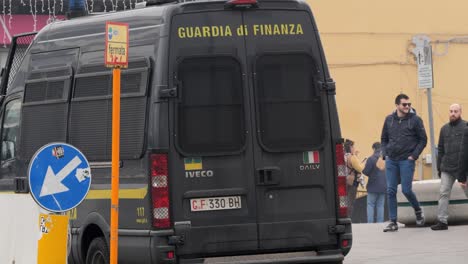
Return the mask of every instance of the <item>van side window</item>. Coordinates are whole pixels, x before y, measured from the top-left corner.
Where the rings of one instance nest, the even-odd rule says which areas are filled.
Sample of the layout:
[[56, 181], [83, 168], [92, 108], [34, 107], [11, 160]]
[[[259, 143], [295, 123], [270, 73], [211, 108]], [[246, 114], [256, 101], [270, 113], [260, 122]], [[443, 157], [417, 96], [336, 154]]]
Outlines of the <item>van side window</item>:
[[[75, 86], [71, 101], [70, 127], [69, 131], [70, 143], [80, 149], [90, 161], [107, 161], [111, 159], [112, 122], [112, 72], [102, 64], [82, 65], [75, 76]], [[129, 69], [122, 70], [121, 81], [121, 159], [138, 159], [143, 155], [147, 102], [146, 94], [149, 83], [148, 77], [150, 62], [144, 58], [129, 62]]]
[[27, 160], [32, 157], [37, 150], [44, 145], [51, 142], [66, 142], [66, 137], [68, 113], [68, 101], [71, 84], [72, 68], [68, 66], [52, 68], [37, 70], [30, 73], [26, 81], [25, 86], [22, 123], [23, 130], [21, 139], [22, 145], [21, 159]]
[[19, 126], [21, 111], [21, 101], [18, 99], [11, 101], [7, 103], [5, 108], [1, 132], [1, 162], [16, 157], [17, 145], [17, 141], [19, 130]]
[[256, 97], [258, 116], [259, 120], [257, 120], [260, 132], [260, 139], [263, 147], [268, 151], [294, 151], [312, 149], [321, 145], [324, 139], [324, 119], [320, 95], [316, 93], [315, 85], [316, 81], [314, 75], [317, 71], [313, 60], [308, 54], [276, 54], [260, 56], [256, 64]]
[[240, 64], [232, 57], [211, 57], [209, 58], [192, 58], [183, 60], [179, 66], [178, 72], [179, 88], [181, 95], [181, 100], [177, 107], [178, 143], [182, 151], [188, 153], [194, 153], [213, 154], [239, 151], [245, 144], [244, 124], [242, 74]]

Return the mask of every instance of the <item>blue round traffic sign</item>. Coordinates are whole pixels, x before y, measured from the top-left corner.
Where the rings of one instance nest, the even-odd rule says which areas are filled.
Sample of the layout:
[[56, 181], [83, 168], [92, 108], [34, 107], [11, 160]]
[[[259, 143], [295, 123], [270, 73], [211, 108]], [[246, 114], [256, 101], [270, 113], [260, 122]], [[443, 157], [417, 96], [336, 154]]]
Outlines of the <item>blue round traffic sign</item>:
[[64, 143], [51, 143], [44, 146], [37, 151], [32, 158], [28, 169], [29, 184], [32, 196], [39, 206], [47, 210], [54, 212], [65, 212], [79, 205], [85, 198], [89, 190], [91, 182], [91, 173], [90, 166], [86, 158], [78, 149], [71, 145]]

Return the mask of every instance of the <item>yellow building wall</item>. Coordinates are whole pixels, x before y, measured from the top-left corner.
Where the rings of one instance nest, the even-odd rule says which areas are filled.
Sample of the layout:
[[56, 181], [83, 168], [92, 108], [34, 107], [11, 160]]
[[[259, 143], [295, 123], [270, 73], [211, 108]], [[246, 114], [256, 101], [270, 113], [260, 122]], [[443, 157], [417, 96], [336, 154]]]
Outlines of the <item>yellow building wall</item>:
[[394, 98], [401, 92], [407, 94], [424, 123], [428, 137], [428, 143], [419, 160], [416, 168], [415, 179], [432, 179], [431, 165], [424, 162], [425, 155], [431, 153], [430, 149], [428, 107], [426, 90], [418, 88], [417, 66], [411, 51], [414, 47], [411, 37], [421, 34], [427, 35], [431, 40], [433, 51], [433, 65], [434, 89], [432, 89], [435, 142], [437, 145], [440, 127], [448, 121], [448, 105], [457, 102], [468, 108], [468, 1], [464, 0], [441, 1], [437, 0], [395, 0], [391, 1], [371, 0], [308, 0], [316, 20], [332, 76], [337, 85], [337, 100], [343, 137], [354, 140], [363, 157], [370, 155], [372, 142], [379, 141], [384, 118], [395, 109]]

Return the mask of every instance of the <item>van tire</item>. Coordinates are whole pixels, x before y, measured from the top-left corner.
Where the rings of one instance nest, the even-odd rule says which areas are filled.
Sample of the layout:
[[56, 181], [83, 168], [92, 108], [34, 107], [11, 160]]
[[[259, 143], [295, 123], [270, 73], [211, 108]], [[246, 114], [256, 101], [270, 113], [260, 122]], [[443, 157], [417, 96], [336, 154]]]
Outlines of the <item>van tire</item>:
[[86, 264], [109, 264], [109, 249], [105, 240], [103, 237], [98, 237], [93, 239], [88, 249], [86, 257]]

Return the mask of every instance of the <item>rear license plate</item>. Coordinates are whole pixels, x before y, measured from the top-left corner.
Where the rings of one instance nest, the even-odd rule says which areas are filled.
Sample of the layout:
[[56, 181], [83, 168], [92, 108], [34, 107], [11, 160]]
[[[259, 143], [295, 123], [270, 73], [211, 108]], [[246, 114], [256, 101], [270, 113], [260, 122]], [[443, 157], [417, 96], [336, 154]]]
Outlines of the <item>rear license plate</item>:
[[190, 201], [191, 207], [191, 211], [207, 211], [218, 210], [241, 209], [241, 196], [229, 196], [227, 197], [221, 197], [203, 198], [191, 199]]

